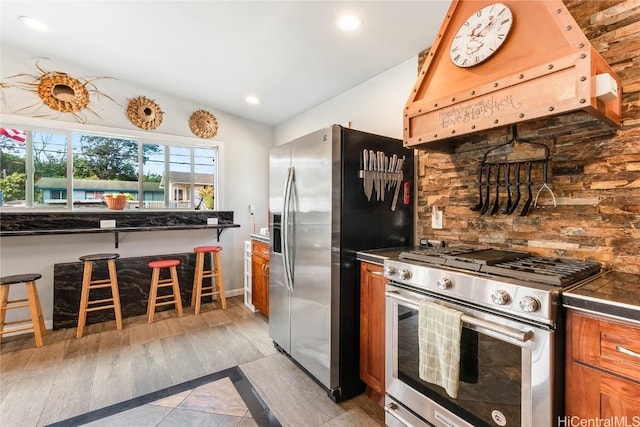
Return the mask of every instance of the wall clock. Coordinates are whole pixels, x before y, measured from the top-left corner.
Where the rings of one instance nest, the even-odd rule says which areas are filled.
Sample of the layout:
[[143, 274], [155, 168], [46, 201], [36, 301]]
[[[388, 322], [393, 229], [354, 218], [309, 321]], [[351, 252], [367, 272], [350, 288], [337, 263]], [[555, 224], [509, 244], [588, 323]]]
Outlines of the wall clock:
[[510, 8], [501, 3], [493, 3], [480, 9], [469, 17], [460, 27], [453, 38], [450, 49], [450, 58], [454, 65], [465, 68], [472, 67], [482, 63], [494, 55], [507, 39], [513, 23], [513, 16]]

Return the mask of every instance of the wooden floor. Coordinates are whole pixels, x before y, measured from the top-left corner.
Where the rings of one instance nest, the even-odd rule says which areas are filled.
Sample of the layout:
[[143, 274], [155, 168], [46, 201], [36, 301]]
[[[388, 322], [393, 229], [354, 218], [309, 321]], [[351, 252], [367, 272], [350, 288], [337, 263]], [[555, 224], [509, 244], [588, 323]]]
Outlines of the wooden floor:
[[76, 339], [74, 329], [49, 332], [44, 338], [44, 348], [35, 348], [32, 335], [5, 338], [0, 348], [0, 425], [4, 427], [42, 426], [238, 365], [283, 426], [384, 426], [383, 410], [363, 395], [339, 404], [333, 403], [322, 389], [285, 356], [276, 351], [268, 334], [268, 323], [262, 315], [250, 312], [242, 303], [241, 297], [227, 298], [228, 310], [219, 310], [217, 303], [203, 305], [203, 312], [196, 317], [192, 308], [186, 308], [184, 318], [177, 318], [174, 310], [158, 313], [152, 325], [147, 324], [145, 316], [125, 319], [122, 331], [115, 330], [115, 321], [87, 326], [83, 338]]

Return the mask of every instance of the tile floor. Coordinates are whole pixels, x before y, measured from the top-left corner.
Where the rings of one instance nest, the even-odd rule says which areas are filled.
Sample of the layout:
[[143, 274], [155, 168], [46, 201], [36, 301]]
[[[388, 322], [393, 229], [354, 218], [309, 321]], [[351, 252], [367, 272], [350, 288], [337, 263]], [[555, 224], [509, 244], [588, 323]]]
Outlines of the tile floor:
[[199, 426], [280, 427], [280, 423], [275, 418], [262, 400], [258, 397], [254, 388], [237, 366], [214, 374], [209, 375], [104, 408], [51, 424], [50, 427], [98, 426], [103, 427], [130, 427], [153, 426], [164, 427]]

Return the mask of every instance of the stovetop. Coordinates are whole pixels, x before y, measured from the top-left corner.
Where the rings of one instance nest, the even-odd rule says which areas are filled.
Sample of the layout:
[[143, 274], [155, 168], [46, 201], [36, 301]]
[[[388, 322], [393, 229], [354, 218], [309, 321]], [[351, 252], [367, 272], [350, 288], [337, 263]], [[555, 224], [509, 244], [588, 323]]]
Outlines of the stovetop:
[[392, 286], [405, 286], [412, 290], [452, 301], [460, 301], [469, 306], [479, 306], [494, 312], [543, 323], [552, 326], [556, 324], [560, 296], [563, 291], [582, 284], [600, 275], [601, 267], [598, 263], [572, 259], [535, 256], [525, 252], [499, 249], [484, 249], [465, 247], [429, 247], [401, 252], [398, 257], [384, 259], [384, 275]]
[[443, 247], [429, 247], [400, 253], [398, 261], [412, 261], [425, 266], [445, 266], [453, 268], [484, 273], [493, 276], [511, 278], [545, 284], [558, 287], [565, 287], [597, 274], [602, 269], [598, 263], [573, 259], [533, 256], [525, 252], [497, 249], [486, 249]]

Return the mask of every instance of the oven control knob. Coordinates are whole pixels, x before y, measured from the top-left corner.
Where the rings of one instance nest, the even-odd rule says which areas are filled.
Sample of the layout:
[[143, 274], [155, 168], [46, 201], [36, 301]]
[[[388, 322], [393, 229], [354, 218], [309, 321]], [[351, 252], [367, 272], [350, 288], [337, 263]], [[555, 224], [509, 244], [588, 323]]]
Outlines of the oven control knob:
[[538, 311], [540, 308], [540, 302], [537, 298], [530, 296], [526, 296], [524, 297], [523, 297], [519, 304], [520, 307], [523, 311], [531, 313]]
[[448, 278], [442, 278], [437, 281], [437, 285], [439, 289], [444, 290], [450, 289], [453, 285], [453, 282]]
[[402, 269], [399, 274], [400, 279], [403, 280], [407, 280], [411, 278], [411, 271], [407, 269]]
[[496, 290], [491, 296], [492, 302], [498, 305], [507, 305], [510, 301], [510, 296], [507, 291], [501, 290]]
[[396, 274], [397, 273], [397, 269], [396, 268], [392, 266], [387, 266], [389, 267], [386, 267], [384, 272], [386, 276], [392, 276]]

